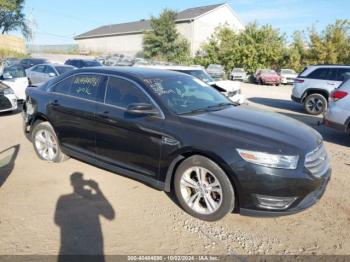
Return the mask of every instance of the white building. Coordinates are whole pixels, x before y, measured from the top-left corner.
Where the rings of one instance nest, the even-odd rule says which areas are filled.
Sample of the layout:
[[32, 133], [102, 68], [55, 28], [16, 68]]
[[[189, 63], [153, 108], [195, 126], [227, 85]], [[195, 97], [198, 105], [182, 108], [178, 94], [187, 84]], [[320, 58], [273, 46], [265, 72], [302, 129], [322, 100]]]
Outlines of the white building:
[[[75, 37], [81, 51], [91, 51], [107, 53], [117, 53], [132, 56], [143, 50], [143, 36], [144, 32], [151, 29], [149, 20], [142, 20], [134, 22], [119, 24], [108, 25], [100, 27], [79, 35]], [[189, 41], [192, 55], [196, 53], [204, 42], [210, 37], [218, 26], [226, 26], [238, 31], [243, 30], [244, 26], [238, 16], [228, 4], [219, 4], [187, 9], [178, 13], [176, 23], [177, 30], [181, 34]]]

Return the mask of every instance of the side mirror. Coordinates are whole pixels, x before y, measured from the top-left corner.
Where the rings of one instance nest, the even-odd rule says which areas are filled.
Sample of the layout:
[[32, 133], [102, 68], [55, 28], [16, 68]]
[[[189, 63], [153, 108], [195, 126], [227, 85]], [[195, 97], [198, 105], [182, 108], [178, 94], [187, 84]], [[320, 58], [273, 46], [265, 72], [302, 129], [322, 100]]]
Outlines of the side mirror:
[[147, 103], [135, 103], [128, 105], [127, 110], [126, 112], [133, 115], [146, 116], [152, 116], [159, 115], [159, 113], [157, 109], [152, 105]]
[[3, 78], [6, 79], [12, 79], [13, 78], [11, 74], [7, 72], [3, 74]]
[[51, 72], [47, 75], [50, 77], [55, 77], [57, 75], [55, 73]]

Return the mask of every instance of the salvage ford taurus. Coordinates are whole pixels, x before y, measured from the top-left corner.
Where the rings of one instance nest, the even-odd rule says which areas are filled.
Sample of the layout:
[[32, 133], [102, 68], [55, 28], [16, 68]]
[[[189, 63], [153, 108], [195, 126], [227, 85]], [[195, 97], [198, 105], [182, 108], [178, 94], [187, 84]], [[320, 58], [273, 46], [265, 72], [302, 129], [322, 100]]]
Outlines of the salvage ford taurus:
[[196, 78], [181, 73], [162, 70], [135, 68], [104, 68], [100, 67], [73, 71], [49, 81], [39, 88], [28, 88], [24, 114], [25, 132], [32, 141], [36, 153], [41, 159], [52, 162], [60, 162], [71, 156], [115, 172], [144, 182], [164, 191], [174, 191], [182, 208], [190, 214], [200, 219], [211, 221], [220, 219], [228, 213], [233, 211], [258, 216], [291, 214], [302, 210], [312, 205], [322, 196], [330, 177], [331, 169], [321, 136], [313, 129], [293, 119], [276, 114], [235, 106], [226, 97]]

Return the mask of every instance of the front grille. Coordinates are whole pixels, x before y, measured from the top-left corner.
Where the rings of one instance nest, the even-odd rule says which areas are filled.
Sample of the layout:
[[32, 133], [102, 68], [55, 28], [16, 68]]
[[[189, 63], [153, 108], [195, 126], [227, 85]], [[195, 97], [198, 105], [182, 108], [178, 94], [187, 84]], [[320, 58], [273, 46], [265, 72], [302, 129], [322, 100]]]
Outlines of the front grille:
[[9, 99], [7, 99], [7, 97], [0, 95], [0, 110], [4, 110], [12, 108], [12, 105]]
[[313, 151], [307, 154], [305, 160], [305, 166], [312, 174], [313, 175], [317, 177], [320, 177], [326, 174], [330, 167], [330, 162], [327, 153], [323, 144], [320, 145], [320, 146]]

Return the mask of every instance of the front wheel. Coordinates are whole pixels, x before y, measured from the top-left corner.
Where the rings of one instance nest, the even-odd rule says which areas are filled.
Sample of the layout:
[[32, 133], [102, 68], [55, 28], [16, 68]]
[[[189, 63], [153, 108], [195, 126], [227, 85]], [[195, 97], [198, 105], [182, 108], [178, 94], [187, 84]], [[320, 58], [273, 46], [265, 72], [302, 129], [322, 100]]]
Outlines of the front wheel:
[[319, 94], [315, 93], [317, 94], [312, 94], [307, 96], [305, 99], [304, 103], [304, 107], [307, 113], [313, 115], [318, 115], [326, 111], [327, 107], [327, 100], [323, 95]]
[[40, 159], [50, 162], [54, 162], [59, 163], [69, 158], [66, 155], [62, 153], [56, 134], [53, 128], [49, 122], [39, 122], [33, 127], [32, 137], [32, 141], [35, 151]]
[[235, 196], [233, 187], [225, 172], [214, 162], [205, 157], [196, 155], [185, 159], [176, 170], [174, 181], [175, 192], [178, 200], [182, 208], [191, 215], [202, 220], [211, 221], [215, 221], [220, 219], [233, 210], [235, 206]]

